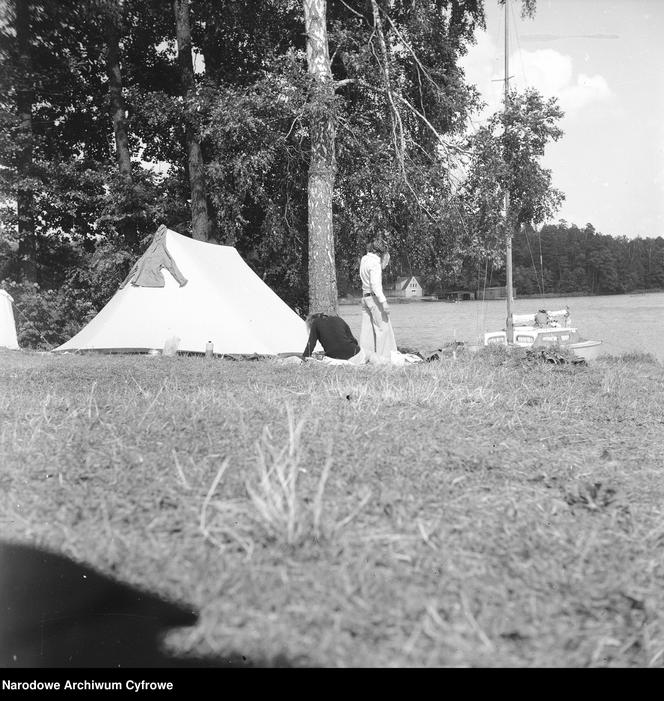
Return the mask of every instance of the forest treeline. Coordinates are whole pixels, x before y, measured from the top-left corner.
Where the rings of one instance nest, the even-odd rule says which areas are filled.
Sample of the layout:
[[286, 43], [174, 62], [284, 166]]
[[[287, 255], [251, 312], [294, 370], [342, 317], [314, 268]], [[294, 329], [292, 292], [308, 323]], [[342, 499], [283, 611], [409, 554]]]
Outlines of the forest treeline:
[[[557, 224], [546, 224], [539, 230], [524, 228], [513, 236], [513, 281], [517, 295], [609, 295], [639, 291], [664, 289], [664, 237], [650, 238], [604, 235], [589, 224], [582, 228], [562, 221]], [[480, 290], [484, 287], [505, 285], [505, 265], [488, 261], [465, 261], [461, 273], [439, 283], [433, 279], [422, 276], [426, 293], [438, 294], [446, 290]]]

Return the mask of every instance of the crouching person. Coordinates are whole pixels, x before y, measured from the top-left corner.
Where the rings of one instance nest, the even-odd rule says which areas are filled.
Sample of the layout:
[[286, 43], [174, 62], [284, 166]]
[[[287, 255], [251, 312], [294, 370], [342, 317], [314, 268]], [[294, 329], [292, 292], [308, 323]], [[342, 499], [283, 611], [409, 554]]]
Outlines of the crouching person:
[[322, 313], [313, 313], [308, 316], [306, 320], [309, 337], [302, 356], [304, 360], [310, 358], [318, 341], [322, 345], [325, 355], [330, 358], [346, 361], [350, 364], [359, 365], [372, 361], [370, 357], [375, 354], [365, 352], [359, 345], [347, 323], [339, 316]]

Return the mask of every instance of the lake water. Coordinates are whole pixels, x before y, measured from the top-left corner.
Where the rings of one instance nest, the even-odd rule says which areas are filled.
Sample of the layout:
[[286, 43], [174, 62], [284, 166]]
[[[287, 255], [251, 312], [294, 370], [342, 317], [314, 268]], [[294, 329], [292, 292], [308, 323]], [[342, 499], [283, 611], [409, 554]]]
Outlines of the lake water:
[[[514, 314], [533, 314], [539, 309], [558, 310], [569, 306], [571, 325], [576, 327], [581, 337], [590, 340], [602, 340], [601, 353], [615, 355], [633, 351], [650, 353], [664, 363], [664, 293], [647, 294], [523, 299], [515, 299], [513, 310]], [[487, 331], [498, 331], [505, 328], [506, 304], [504, 300], [468, 301], [452, 303], [440, 301], [424, 301], [390, 304], [393, 326], [398, 346], [431, 351], [450, 341], [476, 342]], [[339, 305], [339, 314], [346, 320], [356, 337], [359, 337], [361, 321], [360, 303]]]

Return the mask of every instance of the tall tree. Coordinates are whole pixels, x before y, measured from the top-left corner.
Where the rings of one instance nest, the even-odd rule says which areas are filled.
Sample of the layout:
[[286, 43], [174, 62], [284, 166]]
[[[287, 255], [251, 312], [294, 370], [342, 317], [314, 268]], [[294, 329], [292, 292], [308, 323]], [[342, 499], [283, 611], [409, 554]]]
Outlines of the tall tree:
[[336, 168], [335, 145], [335, 90], [331, 68], [328, 41], [326, 11], [326, 0], [303, 0], [307, 46], [307, 68], [312, 80], [309, 110], [310, 156], [308, 187], [309, 291], [309, 311], [336, 313], [338, 308], [332, 205]]
[[[196, 125], [187, 104], [185, 105], [185, 124], [189, 179], [191, 191], [191, 209], [192, 235], [195, 240], [208, 241], [210, 237], [210, 223], [208, 214], [203, 157]], [[189, 0], [173, 0], [178, 51], [178, 64], [180, 70], [182, 93], [187, 103], [194, 97], [195, 87], [189, 9]]]
[[121, 9], [120, 0], [109, 0], [105, 8], [104, 16], [106, 27], [106, 68], [109, 81], [110, 113], [115, 139], [117, 163], [121, 176], [131, 182], [131, 156], [127, 131], [126, 108], [122, 93], [122, 78], [120, 62]]
[[[540, 162], [547, 143], [561, 138], [563, 133], [557, 125], [563, 114], [554, 98], [546, 100], [535, 90], [529, 89], [521, 94], [512, 91], [505, 110], [492, 116], [486, 125], [480, 128], [473, 137], [470, 166], [459, 195], [468, 229], [474, 232], [469, 252], [490, 257], [497, 262], [503, 259], [505, 231], [518, 232], [522, 225], [539, 224], [553, 216], [565, 196], [553, 187], [550, 170], [543, 168]], [[503, 218], [503, 194], [509, 192], [509, 210]]]
[[34, 82], [32, 68], [30, 34], [30, 0], [15, 0], [16, 60], [17, 65], [16, 86], [16, 104], [19, 120], [19, 140], [16, 164], [19, 181], [17, 191], [17, 207], [19, 250], [22, 274], [27, 280], [37, 281], [35, 221], [35, 199], [31, 181], [33, 160], [33, 136], [32, 113], [34, 97]]

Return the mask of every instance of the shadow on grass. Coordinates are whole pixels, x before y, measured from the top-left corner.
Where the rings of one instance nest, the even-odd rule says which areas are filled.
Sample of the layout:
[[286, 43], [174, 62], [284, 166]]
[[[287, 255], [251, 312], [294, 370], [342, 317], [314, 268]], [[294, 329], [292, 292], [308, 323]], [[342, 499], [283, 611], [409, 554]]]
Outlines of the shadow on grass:
[[63, 556], [25, 545], [0, 543], [0, 668], [189, 668], [292, 667], [285, 659], [253, 660], [239, 654], [217, 657], [175, 657], [163, 651], [160, 641], [171, 628], [193, 626], [198, 621], [198, 613], [190, 607], [164, 600], [155, 595], [119, 582]]

